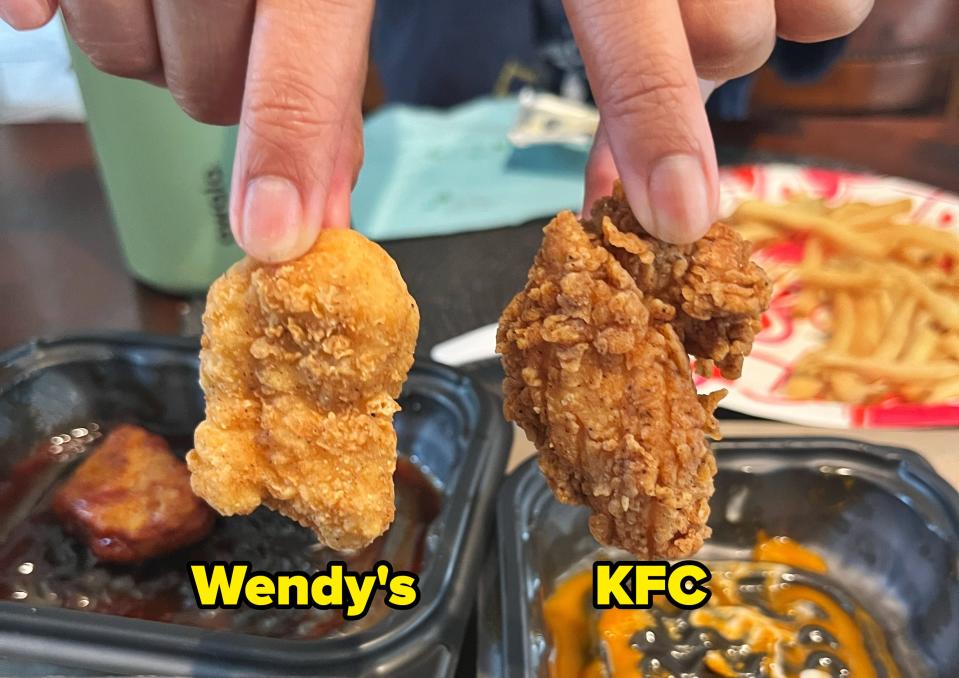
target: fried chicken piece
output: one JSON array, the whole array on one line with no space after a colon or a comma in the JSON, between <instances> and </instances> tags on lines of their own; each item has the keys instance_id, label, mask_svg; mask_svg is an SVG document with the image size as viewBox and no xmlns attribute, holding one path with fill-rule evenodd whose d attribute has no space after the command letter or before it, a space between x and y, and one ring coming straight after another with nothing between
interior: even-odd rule
<instances>
[{"instance_id":1,"label":"fried chicken piece","mask_svg":"<svg viewBox=\"0 0 959 678\"><path fill-rule=\"evenodd\" d=\"M737 256L743 251L734 232L718 224L701 243L683 247L656 242L636 225L617 186L617 194L598 205L591 221L582 224L569 212L560 213L548 226L524 290L513 299L501 317L496 345L506 373L504 414L523 428L539 451L539 464L557 498L564 503L582 503L591 507L590 529L598 541L626 549L641 558L679 558L697 551L711 532L706 524L716 465L704 435L719 436L713 411L724 391L698 397L691 377L687 349L716 360L726 375L737 375L758 325L758 316L768 303L768 282L760 268ZM737 272L733 274L718 265L723 257ZM623 231L611 218L616 217L632 230Z\"/></svg>"},{"instance_id":2,"label":"fried chicken piece","mask_svg":"<svg viewBox=\"0 0 959 678\"><path fill-rule=\"evenodd\" d=\"M165 440L137 426L123 425L113 430L79 466L53 497L53 511L71 529L84 536L92 552L103 561L136 562L171 552L200 540L210 532L214 523L215 513L191 491L189 473L185 464L172 454Z\"/></svg>"},{"instance_id":3,"label":"fried chicken piece","mask_svg":"<svg viewBox=\"0 0 959 678\"><path fill-rule=\"evenodd\" d=\"M715 223L703 238L689 245L675 245L661 241L649 235L637 221L626 200L621 184L616 182L612 196L596 201L590 220L583 225L591 233L600 237L644 293L665 301L677 310L673 325L689 353L704 360L712 360L725 378L734 379L740 376L744 358L750 352L754 337L761 330L760 316L770 303L771 285L764 271L750 260L750 245L737 234L733 228L721 222Z\"/></svg>"},{"instance_id":4,"label":"fried chicken piece","mask_svg":"<svg viewBox=\"0 0 959 678\"><path fill-rule=\"evenodd\" d=\"M194 490L223 515L248 514L262 503L313 530L321 542L339 550L364 547L387 529L394 517L393 474L396 462L396 436L391 419L399 407L396 401L411 365L419 323L418 310L394 262L384 250L351 229L323 230L311 251L294 262L269 266L247 259L236 264L210 287L204 316L200 376L206 399L206 419L195 431L195 449L187 455Z\"/></svg>"}]
</instances>

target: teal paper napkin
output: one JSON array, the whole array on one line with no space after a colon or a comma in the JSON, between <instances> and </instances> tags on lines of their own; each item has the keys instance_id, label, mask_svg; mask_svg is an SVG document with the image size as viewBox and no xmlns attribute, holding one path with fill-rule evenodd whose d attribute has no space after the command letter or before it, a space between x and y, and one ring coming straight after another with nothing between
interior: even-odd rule
<instances>
[{"instance_id":1,"label":"teal paper napkin","mask_svg":"<svg viewBox=\"0 0 959 678\"><path fill-rule=\"evenodd\" d=\"M588 151L556 145L514 149L506 139L519 111L516 98L482 98L445 111L398 105L387 106L369 117L365 124L365 162L352 198L354 227L375 241L437 235L515 225L537 217L550 216L563 209L580 209L583 197L583 175Z\"/></svg>"}]
</instances>

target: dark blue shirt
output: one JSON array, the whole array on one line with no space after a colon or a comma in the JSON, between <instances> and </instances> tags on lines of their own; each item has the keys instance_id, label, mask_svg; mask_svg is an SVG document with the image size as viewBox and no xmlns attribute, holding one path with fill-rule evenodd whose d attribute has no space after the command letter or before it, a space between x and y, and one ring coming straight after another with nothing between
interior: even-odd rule
<instances>
[{"instance_id":1,"label":"dark blue shirt","mask_svg":"<svg viewBox=\"0 0 959 678\"><path fill-rule=\"evenodd\" d=\"M454 105L479 96L509 93L526 85L563 94L590 98L582 62L559 0L381 0L377 3L372 36L372 56L383 82L388 101L439 107ZM807 81L820 77L840 54L844 43L842 39L814 45L802 45L779 40L771 60L779 75L791 81ZM709 107L712 114L725 119L746 117L751 77L732 80L712 95Z\"/></svg>"}]
</instances>

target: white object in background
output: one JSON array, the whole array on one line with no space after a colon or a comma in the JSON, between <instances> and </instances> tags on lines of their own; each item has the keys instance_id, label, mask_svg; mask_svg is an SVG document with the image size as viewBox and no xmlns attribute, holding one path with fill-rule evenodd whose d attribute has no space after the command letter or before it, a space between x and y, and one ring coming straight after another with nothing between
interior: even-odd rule
<instances>
[{"instance_id":1,"label":"white object in background","mask_svg":"<svg viewBox=\"0 0 959 678\"><path fill-rule=\"evenodd\" d=\"M507 137L512 145L517 148L548 144L557 144L578 147L585 147L591 144L600 120L599 113L595 106L572 98L536 91L530 88L524 88L518 95L520 107L517 119ZM720 83L699 79L698 83L702 99L705 102Z\"/></svg>"},{"instance_id":2,"label":"white object in background","mask_svg":"<svg viewBox=\"0 0 959 678\"><path fill-rule=\"evenodd\" d=\"M498 325L494 323L471 331L435 345L431 351L431 357L434 361L451 366L460 366L470 363L496 358L496 334Z\"/></svg>"},{"instance_id":3,"label":"white object in background","mask_svg":"<svg viewBox=\"0 0 959 678\"><path fill-rule=\"evenodd\" d=\"M599 122L599 114L594 106L564 98L551 94L539 92L527 88L521 91L518 98L520 106L517 120L508 135L510 143L518 148L547 144L562 144L584 147L590 144Z\"/></svg>"},{"instance_id":4,"label":"white object in background","mask_svg":"<svg viewBox=\"0 0 959 678\"><path fill-rule=\"evenodd\" d=\"M76 78L73 72L60 21L55 19L42 28L21 32L15 31L0 20L0 123L25 123L47 121L85 121L84 109Z\"/></svg>"}]
</instances>

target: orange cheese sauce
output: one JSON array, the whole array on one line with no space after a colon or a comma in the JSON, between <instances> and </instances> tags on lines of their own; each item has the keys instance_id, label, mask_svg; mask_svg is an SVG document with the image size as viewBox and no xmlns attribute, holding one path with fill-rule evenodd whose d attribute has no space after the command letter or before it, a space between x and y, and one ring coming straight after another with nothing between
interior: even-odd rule
<instances>
[{"instance_id":1,"label":"orange cheese sauce","mask_svg":"<svg viewBox=\"0 0 959 678\"><path fill-rule=\"evenodd\" d=\"M760 532L757 542L753 550L753 560L756 561L783 564L817 573L825 573L828 568L821 556L803 547L793 540L785 536L767 537L764 532Z\"/></svg>"},{"instance_id":2,"label":"orange cheese sauce","mask_svg":"<svg viewBox=\"0 0 959 678\"><path fill-rule=\"evenodd\" d=\"M707 564L714 576L708 585L713 595L704 607L690 611L678 609L661 597L650 610L595 610L591 604L592 571L578 572L562 582L544 603L544 615L552 650L549 659L550 678L665 678L669 676L785 678L899 678L900 674L891 657L885 638L874 620L821 577L828 571L823 558L786 537L767 538L761 534L751 561L719 561Z\"/></svg>"}]
</instances>

